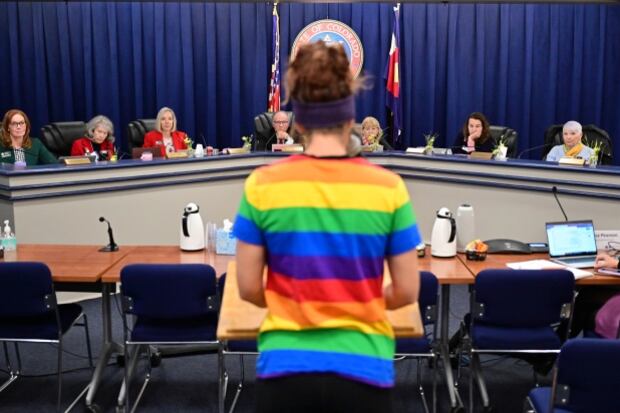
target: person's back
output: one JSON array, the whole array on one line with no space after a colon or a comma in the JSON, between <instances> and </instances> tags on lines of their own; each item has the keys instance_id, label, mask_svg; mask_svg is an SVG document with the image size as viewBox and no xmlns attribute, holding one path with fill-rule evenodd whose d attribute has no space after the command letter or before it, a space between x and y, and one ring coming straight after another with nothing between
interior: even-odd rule
<instances>
[{"instance_id":1,"label":"person's back","mask_svg":"<svg viewBox=\"0 0 620 413\"><path fill-rule=\"evenodd\" d=\"M384 256L396 254L416 245L418 238L398 238L397 232L409 233L415 228L408 196L402 181L398 176L361 158L317 158L300 154L254 172L245 189L248 197L242 205L235 232L245 233L243 226L258 225L263 233L267 256L268 274L265 294L269 313L261 329L259 376L266 377L294 372L317 371L337 373L382 387L391 385L393 370L393 331L386 318L382 287ZM296 351L287 347L296 342Z\"/></svg>"},{"instance_id":2,"label":"person's back","mask_svg":"<svg viewBox=\"0 0 620 413\"><path fill-rule=\"evenodd\" d=\"M415 248L420 238L408 194L402 179L397 175L363 159L347 157L347 150L355 109L352 82L345 54L341 47L329 47L321 43L302 47L289 69L295 80L289 84L298 126L307 138L306 154L292 156L254 171L247 180L234 230L239 240L237 247L237 262L239 290L243 299L269 309L260 331L258 345L260 353L257 364L257 412L293 411L300 412L330 411L387 412L391 410L391 389L394 381L393 363L394 336L384 310L401 307L416 300L419 283ZM338 88L305 88L312 77L294 77L304 70L319 74L315 80L331 86L331 81L339 83L341 94L324 99L304 98L304 92L322 90L329 94ZM388 264L393 282L383 288L384 259ZM268 267L266 283L262 282L264 264Z\"/></svg>"}]
</instances>

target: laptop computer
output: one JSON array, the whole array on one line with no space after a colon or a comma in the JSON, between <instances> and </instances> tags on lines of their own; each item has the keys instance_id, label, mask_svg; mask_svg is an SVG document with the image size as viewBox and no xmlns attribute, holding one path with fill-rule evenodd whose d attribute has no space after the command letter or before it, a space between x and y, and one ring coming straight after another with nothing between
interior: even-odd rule
<instances>
[{"instance_id":1,"label":"laptop computer","mask_svg":"<svg viewBox=\"0 0 620 413\"><path fill-rule=\"evenodd\" d=\"M581 221L570 221L546 223L546 229L551 261L567 266L578 268L590 268L594 266L597 251L593 221L589 220L583 220Z\"/></svg>"}]
</instances>

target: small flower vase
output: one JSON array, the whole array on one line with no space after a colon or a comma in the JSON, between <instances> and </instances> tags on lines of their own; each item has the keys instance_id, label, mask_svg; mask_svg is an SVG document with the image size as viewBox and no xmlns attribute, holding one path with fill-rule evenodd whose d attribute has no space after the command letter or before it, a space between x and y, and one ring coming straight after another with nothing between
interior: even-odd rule
<instances>
[{"instance_id":1,"label":"small flower vase","mask_svg":"<svg viewBox=\"0 0 620 413\"><path fill-rule=\"evenodd\" d=\"M500 161L506 161L507 159L507 148L506 146L500 145L497 149L495 154L494 159Z\"/></svg>"},{"instance_id":2,"label":"small flower vase","mask_svg":"<svg viewBox=\"0 0 620 413\"><path fill-rule=\"evenodd\" d=\"M598 155L599 154L594 154L590 157L589 162L589 167L595 168L597 167L599 162Z\"/></svg>"},{"instance_id":3,"label":"small flower vase","mask_svg":"<svg viewBox=\"0 0 620 413\"><path fill-rule=\"evenodd\" d=\"M426 145L424 149L424 154L427 155L432 155L433 151L433 146Z\"/></svg>"}]
</instances>

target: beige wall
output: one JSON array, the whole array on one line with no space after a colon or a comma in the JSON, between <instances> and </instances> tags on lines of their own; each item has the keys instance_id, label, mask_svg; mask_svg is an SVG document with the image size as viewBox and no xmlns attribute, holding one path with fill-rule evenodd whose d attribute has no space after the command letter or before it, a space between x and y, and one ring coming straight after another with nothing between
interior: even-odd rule
<instances>
[{"instance_id":1,"label":"beige wall","mask_svg":"<svg viewBox=\"0 0 620 413\"><path fill-rule=\"evenodd\" d=\"M104 216L112 222L117 243L121 245L152 244L178 244L182 209L189 201L200 205L202 220L220 222L225 218L233 219L241 197L244 179L252 168L279 159L271 156L257 155L248 157L234 157L142 165L132 168L115 167L94 169L84 168L55 174L13 175L4 183L10 186L9 196L45 196L40 199L12 199L0 201L0 212L7 216L13 215L18 243L106 244L107 240L106 226L98 221L99 216ZM497 238L512 238L527 242L545 241L544 223L564 219L551 193L551 186L559 187L559 196L570 219L594 219L597 229L615 229L619 228L620 168L617 174L598 174L586 169L563 167L524 168L514 164L489 161L469 162L447 158L384 154L370 157L372 161L390 168L403 176L410 192L424 239L429 241L436 210L444 206L455 212L461 202L474 205L477 236L482 239ZM107 190L90 194L89 190ZM596 187L603 182L605 187Z\"/></svg>"}]
</instances>

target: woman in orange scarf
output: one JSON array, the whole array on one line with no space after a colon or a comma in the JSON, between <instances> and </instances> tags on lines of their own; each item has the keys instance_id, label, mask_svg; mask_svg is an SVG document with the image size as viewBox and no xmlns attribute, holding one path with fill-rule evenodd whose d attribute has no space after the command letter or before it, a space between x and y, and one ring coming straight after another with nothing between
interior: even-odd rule
<instances>
[{"instance_id":1,"label":"woman in orange scarf","mask_svg":"<svg viewBox=\"0 0 620 413\"><path fill-rule=\"evenodd\" d=\"M557 162L563 157L581 158L588 162L590 158L594 153L593 149L584 145L581 141L583 136L582 127L580 123L571 120L565 123L563 127L563 144L554 146L549 152L546 158L547 161Z\"/></svg>"}]
</instances>

